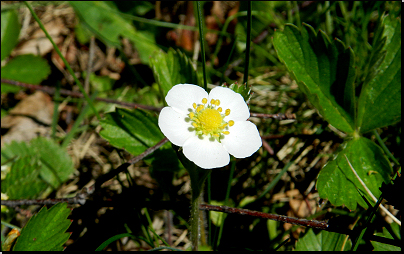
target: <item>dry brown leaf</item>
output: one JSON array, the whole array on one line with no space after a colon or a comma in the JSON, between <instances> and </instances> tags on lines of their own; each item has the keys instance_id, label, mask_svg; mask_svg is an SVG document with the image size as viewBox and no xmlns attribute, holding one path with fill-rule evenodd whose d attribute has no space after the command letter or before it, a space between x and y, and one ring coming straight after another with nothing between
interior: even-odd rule
<instances>
[{"instance_id":1,"label":"dry brown leaf","mask_svg":"<svg viewBox=\"0 0 404 254\"><path fill-rule=\"evenodd\" d=\"M20 101L13 109L9 111L9 114L1 119L1 127L10 130L1 138L1 146L14 140L17 141L29 141L39 135L44 135L50 130L49 126L52 122L53 108L53 103L50 96L40 91L38 91Z\"/></svg>"}]
</instances>

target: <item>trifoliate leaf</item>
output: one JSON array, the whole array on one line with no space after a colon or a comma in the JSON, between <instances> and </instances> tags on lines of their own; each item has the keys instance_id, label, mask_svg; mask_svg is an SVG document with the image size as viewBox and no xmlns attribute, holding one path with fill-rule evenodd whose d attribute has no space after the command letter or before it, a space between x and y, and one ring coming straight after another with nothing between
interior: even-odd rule
<instances>
[{"instance_id":1,"label":"trifoliate leaf","mask_svg":"<svg viewBox=\"0 0 404 254\"><path fill-rule=\"evenodd\" d=\"M307 96L310 101L318 110L321 115L332 125L338 129L347 133L353 133L355 126L354 122L355 116L355 91L354 83L355 77L354 56L353 51L349 48L346 49L344 44L337 39L332 42L324 32L320 30L317 34L311 26L304 24L304 28L300 31L296 26L287 24L283 31L276 31L274 37L274 45L279 57L285 64L288 69L295 78L300 88Z\"/></svg>"}]
</instances>

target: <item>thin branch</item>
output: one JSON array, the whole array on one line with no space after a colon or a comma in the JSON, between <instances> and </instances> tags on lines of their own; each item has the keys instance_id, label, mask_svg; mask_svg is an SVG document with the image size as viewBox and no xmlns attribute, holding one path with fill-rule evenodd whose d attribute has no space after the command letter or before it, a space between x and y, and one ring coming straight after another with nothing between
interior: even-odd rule
<instances>
[{"instance_id":1,"label":"thin branch","mask_svg":"<svg viewBox=\"0 0 404 254\"><path fill-rule=\"evenodd\" d=\"M89 195L93 194L95 189L93 184L93 186L89 187L88 189L84 187L79 193L77 193L75 197L71 198L49 199L35 199L27 200L29 199L17 200L1 200L1 205L5 205L10 207L14 207L24 205L53 205L62 202L66 202L70 204L77 204L84 205Z\"/></svg>"},{"instance_id":2,"label":"thin branch","mask_svg":"<svg viewBox=\"0 0 404 254\"><path fill-rule=\"evenodd\" d=\"M254 113L250 113L251 118L252 117L265 118L271 118L279 120L283 120L296 119L296 115L294 114L285 113L287 114L280 113L276 114L270 114Z\"/></svg>"},{"instance_id":3,"label":"thin branch","mask_svg":"<svg viewBox=\"0 0 404 254\"><path fill-rule=\"evenodd\" d=\"M348 163L350 168L355 175L356 177L369 195L370 195L374 202L377 202L377 199L367 187L365 183L362 180L353 167L349 161L346 155L344 153L345 159L346 159ZM392 214L391 214L381 203L379 207L390 217L398 224L401 226L401 221L399 220Z\"/></svg>"},{"instance_id":4,"label":"thin branch","mask_svg":"<svg viewBox=\"0 0 404 254\"><path fill-rule=\"evenodd\" d=\"M4 83L12 85L26 88L32 90L39 90L45 92L49 94L55 94L55 88L53 87L29 84L12 80L5 79L1 79L1 83ZM160 112L162 108L152 106L133 103L119 101L111 99L105 98L96 97L95 100L104 102L117 104L133 108L141 108L157 112ZM64 89L60 89L60 94L64 95L78 98L82 98L84 97L82 93L78 92L76 92Z\"/></svg>"},{"instance_id":5,"label":"thin branch","mask_svg":"<svg viewBox=\"0 0 404 254\"><path fill-rule=\"evenodd\" d=\"M253 211L245 209L236 208L225 206L217 206L205 204L201 204L200 207L201 210L215 211L233 214L245 215L268 219L288 223L307 227L323 229L327 229L329 225L326 221L311 220L294 218L295 217L282 216L284 215L271 214L257 211Z\"/></svg>"}]
</instances>

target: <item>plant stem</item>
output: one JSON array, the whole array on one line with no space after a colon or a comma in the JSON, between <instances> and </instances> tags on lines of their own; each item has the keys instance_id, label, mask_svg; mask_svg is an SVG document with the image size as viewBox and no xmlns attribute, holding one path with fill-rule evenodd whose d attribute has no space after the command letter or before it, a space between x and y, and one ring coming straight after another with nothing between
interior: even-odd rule
<instances>
[{"instance_id":1,"label":"plant stem","mask_svg":"<svg viewBox=\"0 0 404 254\"><path fill-rule=\"evenodd\" d=\"M203 75L204 83L203 85L206 92L207 90L207 85L206 68L205 53L204 42L203 23L201 5L200 1L197 1L197 6L198 20L199 32L201 51L202 61Z\"/></svg>"},{"instance_id":2,"label":"plant stem","mask_svg":"<svg viewBox=\"0 0 404 254\"><path fill-rule=\"evenodd\" d=\"M200 197L201 192L197 195L196 196L197 193L192 192L191 211L191 235L192 247L192 251L198 251L199 242L200 230L199 207L201 198Z\"/></svg>"},{"instance_id":3,"label":"plant stem","mask_svg":"<svg viewBox=\"0 0 404 254\"><path fill-rule=\"evenodd\" d=\"M247 7L248 5L247 14L247 29L246 48L245 69L243 81L243 84L247 84L248 80L248 74L249 66L250 54L251 36L251 26L252 16L251 12L252 6L252 1L249 1Z\"/></svg>"}]
</instances>

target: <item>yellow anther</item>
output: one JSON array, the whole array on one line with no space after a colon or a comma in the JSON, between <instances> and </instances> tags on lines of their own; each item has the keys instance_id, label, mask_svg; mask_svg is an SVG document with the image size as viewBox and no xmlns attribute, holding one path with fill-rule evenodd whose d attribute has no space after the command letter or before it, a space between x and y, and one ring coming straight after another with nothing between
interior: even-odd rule
<instances>
[{"instance_id":1,"label":"yellow anther","mask_svg":"<svg viewBox=\"0 0 404 254\"><path fill-rule=\"evenodd\" d=\"M196 129L198 127L198 123L197 125L194 121L192 124Z\"/></svg>"},{"instance_id":2,"label":"yellow anther","mask_svg":"<svg viewBox=\"0 0 404 254\"><path fill-rule=\"evenodd\" d=\"M225 114L227 117L230 113L230 109L226 109Z\"/></svg>"},{"instance_id":3,"label":"yellow anther","mask_svg":"<svg viewBox=\"0 0 404 254\"><path fill-rule=\"evenodd\" d=\"M222 112L222 108L220 106L217 110L218 112Z\"/></svg>"},{"instance_id":4,"label":"yellow anther","mask_svg":"<svg viewBox=\"0 0 404 254\"><path fill-rule=\"evenodd\" d=\"M193 108L196 109L197 107L196 103L193 103Z\"/></svg>"},{"instance_id":5,"label":"yellow anther","mask_svg":"<svg viewBox=\"0 0 404 254\"><path fill-rule=\"evenodd\" d=\"M224 131L223 134L228 135L231 133L228 131Z\"/></svg>"},{"instance_id":6,"label":"yellow anther","mask_svg":"<svg viewBox=\"0 0 404 254\"><path fill-rule=\"evenodd\" d=\"M235 121L231 120L228 122L229 126L233 126L234 124L234 122Z\"/></svg>"},{"instance_id":7,"label":"yellow anther","mask_svg":"<svg viewBox=\"0 0 404 254\"><path fill-rule=\"evenodd\" d=\"M204 105L199 105L196 109L197 112L200 112L203 108L204 110Z\"/></svg>"},{"instance_id":8,"label":"yellow anther","mask_svg":"<svg viewBox=\"0 0 404 254\"><path fill-rule=\"evenodd\" d=\"M215 100L213 99L212 98L210 104L213 105L215 105Z\"/></svg>"},{"instance_id":9,"label":"yellow anther","mask_svg":"<svg viewBox=\"0 0 404 254\"><path fill-rule=\"evenodd\" d=\"M206 104L207 103L207 99L205 98L203 98L202 101L203 104Z\"/></svg>"},{"instance_id":10,"label":"yellow anther","mask_svg":"<svg viewBox=\"0 0 404 254\"><path fill-rule=\"evenodd\" d=\"M215 102L215 105L218 106L220 105L220 100L217 99Z\"/></svg>"},{"instance_id":11,"label":"yellow anther","mask_svg":"<svg viewBox=\"0 0 404 254\"><path fill-rule=\"evenodd\" d=\"M218 134L213 134L213 136L217 137L221 136Z\"/></svg>"}]
</instances>

